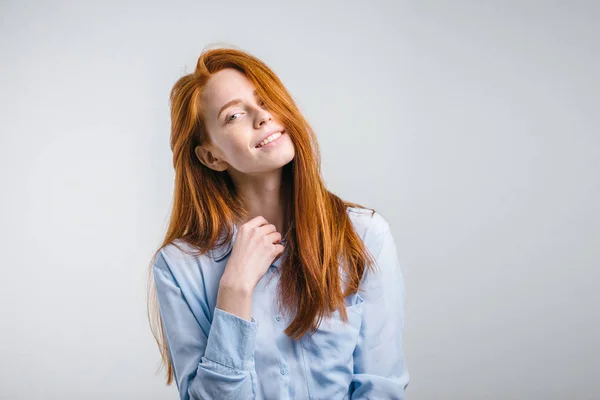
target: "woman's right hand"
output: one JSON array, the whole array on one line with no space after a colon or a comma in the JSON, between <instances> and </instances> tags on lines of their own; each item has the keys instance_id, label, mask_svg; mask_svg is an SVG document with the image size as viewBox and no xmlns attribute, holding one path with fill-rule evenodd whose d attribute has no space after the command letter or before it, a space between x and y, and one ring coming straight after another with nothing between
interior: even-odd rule
<instances>
[{"instance_id":1,"label":"woman's right hand","mask_svg":"<svg viewBox=\"0 0 600 400\"><path fill-rule=\"evenodd\" d=\"M277 231L275 226L271 224L262 216L257 216L239 227L231 254L227 262L225 270L221 279L221 284L241 291L246 291L251 295L257 284L264 275L275 258L283 252L284 246L280 244L281 240L281 234Z\"/></svg>"}]
</instances>

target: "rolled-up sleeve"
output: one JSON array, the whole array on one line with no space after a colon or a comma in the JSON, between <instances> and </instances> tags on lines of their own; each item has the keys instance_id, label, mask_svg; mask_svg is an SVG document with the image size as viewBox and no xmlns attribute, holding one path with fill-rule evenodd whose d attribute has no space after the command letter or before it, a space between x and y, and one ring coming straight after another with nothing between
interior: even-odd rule
<instances>
[{"instance_id":1,"label":"rolled-up sleeve","mask_svg":"<svg viewBox=\"0 0 600 400\"><path fill-rule=\"evenodd\" d=\"M369 241L375 250L373 254L376 260L376 270L366 272L361 283L361 296L363 300L363 319L358 342L354 352L354 371L351 390L353 400L368 399L404 400L406 389L409 383L409 374L405 360L403 346L405 286L395 242L387 222L380 214L375 213L368 234Z\"/></svg>"},{"instance_id":2,"label":"rolled-up sleeve","mask_svg":"<svg viewBox=\"0 0 600 400\"><path fill-rule=\"evenodd\" d=\"M172 365L181 400L196 399L255 399L256 375L254 364L255 341L258 325L254 318L249 321L215 307L212 322L207 315L208 305L201 304L193 310L184 295L164 257L156 261L153 269L161 318ZM205 298L203 293L198 293L194 300Z\"/></svg>"}]
</instances>

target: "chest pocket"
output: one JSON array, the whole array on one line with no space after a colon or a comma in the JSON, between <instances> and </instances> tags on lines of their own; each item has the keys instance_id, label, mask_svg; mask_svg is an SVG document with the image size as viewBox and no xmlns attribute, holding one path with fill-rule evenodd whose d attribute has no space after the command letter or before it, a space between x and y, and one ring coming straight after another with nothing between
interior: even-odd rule
<instances>
[{"instance_id":1,"label":"chest pocket","mask_svg":"<svg viewBox=\"0 0 600 400\"><path fill-rule=\"evenodd\" d=\"M363 298L357 293L348 297L352 300L346 302L345 308L347 313L348 321L344 322L338 309L329 316L323 318L318 329L313 334L309 331L302 337L301 342L305 358L304 362L309 379L309 392L312 385L317 385L328 393L322 393L324 399L341 398L342 394L347 393L353 374L353 353L358 341L363 315Z\"/></svg>"}]
</instances>

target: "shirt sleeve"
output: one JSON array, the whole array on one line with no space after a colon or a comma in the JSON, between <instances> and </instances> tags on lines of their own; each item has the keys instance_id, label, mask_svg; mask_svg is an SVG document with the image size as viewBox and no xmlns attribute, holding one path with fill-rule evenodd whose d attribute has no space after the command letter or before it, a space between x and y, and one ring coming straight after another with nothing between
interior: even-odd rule
<instances>
[{"instance_id":1,"label":"shirt sleeve","mask_svg":"<svg viewBox=\"0 0 600 400\"><path fill-rule=\"evenodd\" d=\"M204 312L193 312L181 289L169 268L155 264L153 273L157 291L160 314L177 386L181 400L200 399L255 399L256 373L254 365L254 349L258 323L253 319L249 321L215 307L212 323ZM201 304L202 310L208 310L207 304ZM199 293L198 298L204 298L203 293Z\"/></svg>"},{"instance_id":2,"label":"shirt sleeve","mask_svg":"<svg viewBox=\"0 0 600 400\"><path fill-rule=\"evenodd\" d=\"M373 217L373 225L378 232L377 236L373 233L375 245L373 255L376 260L376 271L367 271L361 283L361 296L363 300L363 319L357 345L354 352L354 372L351 386L352 400L369 399L404 400L404 394L410 379L403 352L403 338L405 291L403 275L401 271L395 243L388 224L379 214L375 213Z\"/></svg>"}]
</instances>

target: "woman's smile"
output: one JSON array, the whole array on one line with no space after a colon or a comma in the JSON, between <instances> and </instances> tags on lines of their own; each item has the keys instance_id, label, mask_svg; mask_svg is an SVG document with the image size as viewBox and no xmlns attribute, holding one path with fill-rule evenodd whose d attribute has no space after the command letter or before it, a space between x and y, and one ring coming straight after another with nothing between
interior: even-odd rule
<instances>
[{"instance_id":1,"label":"woman's smile","mask_svg":"<svg viewBox=\"0 0 600 400\"><path fill-rule=\"evenodd\" d=\"M258 149L266 149L274 147L278 144L282 142L282 140L286 134L286 133L287 132L283 131L282 132L278 134L272 135L272 140L269 142L265 144L258 144L260 145L255 148Z\"/></svg>"}]
</instances>

